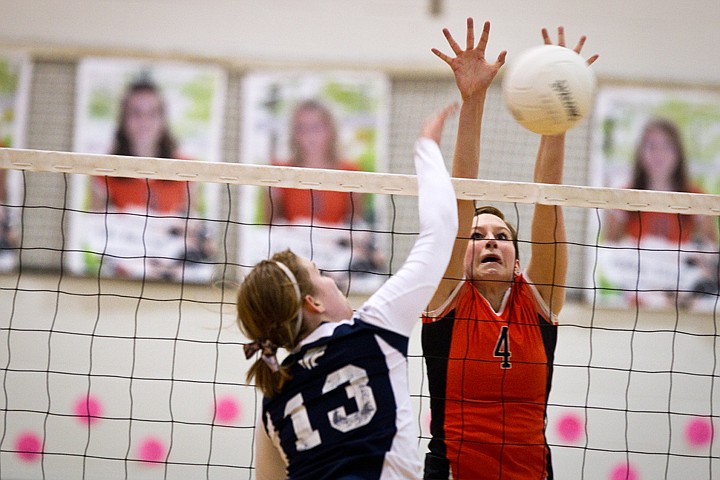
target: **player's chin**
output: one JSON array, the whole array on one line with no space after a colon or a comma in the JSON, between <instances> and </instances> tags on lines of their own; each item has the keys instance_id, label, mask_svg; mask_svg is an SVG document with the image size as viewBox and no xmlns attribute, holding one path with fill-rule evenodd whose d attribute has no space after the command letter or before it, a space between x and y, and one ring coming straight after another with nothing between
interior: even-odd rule
<instances>
[{"instance_id":1,"label":"player's chin","mask_svg":"<svg viewBox=\"0 0 720 480\"><path fill-rule=\"evenodd\" d=\"M511 276L503 265L495 263L479 263L473 270L473 279L476 280L492 280L491 281L508 280Z\"/></svg>"}]
</instances>

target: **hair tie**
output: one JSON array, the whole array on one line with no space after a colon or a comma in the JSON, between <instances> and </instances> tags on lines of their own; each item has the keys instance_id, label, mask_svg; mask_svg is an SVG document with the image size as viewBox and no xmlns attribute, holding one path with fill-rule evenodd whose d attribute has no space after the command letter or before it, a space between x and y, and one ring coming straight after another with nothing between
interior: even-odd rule
<instances>
[{"instance_id":1,"label":"hair tie","mask_svg":"<svg viewBox=\"0 0 720 480\"><path fill-rule=\"evenodd\" d=\"M242 345L246 359L248 359L258 351L262 351L261 358L272 371L275 372L279 371L279 364L276 356L278 347L268 339L261 342L257 341Z\"/></svg>"},{"instance_id":2,"label":"hair tie","mask_svg":"<svg viewBox=\"0 0 720 480\"><path fill-rule=\"evenodd\" d=\"M303 314L302 303L302 297L299 285L295 276L291 270L283 263L279 261L275 260L269 260L276 264L285 274L291 282L295 291L299 304L296 323L295 330L295 338L299 335L302 325Z\"/></svg>"}]
</instances>

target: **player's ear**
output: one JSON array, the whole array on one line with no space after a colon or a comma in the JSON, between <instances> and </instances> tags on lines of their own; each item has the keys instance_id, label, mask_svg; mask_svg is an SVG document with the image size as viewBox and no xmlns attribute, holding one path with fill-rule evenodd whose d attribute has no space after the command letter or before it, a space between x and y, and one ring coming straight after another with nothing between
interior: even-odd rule
<instances>
[{"instance_id":1,"label":"player's ear","mask_svg":"<svg viewBox=\"0 0 720 480\"><path fill-rule=\"evenodd\" d=\"M520 275L521 271L520 266L520 262L521 261L517 260L515 262L514 273L515 277L516 276Z\"/></svg>"},{"instance_id":2,"label":"player's ear","mask_svg":"<svg viewBox=\"0 0 720 480\"><path fill-rule=\"evenodd\" d=\"M304 296L303 308L312 313L323 313L325 310L324 305L319 300L308 294Z\"/></svg>"}]
</instances>

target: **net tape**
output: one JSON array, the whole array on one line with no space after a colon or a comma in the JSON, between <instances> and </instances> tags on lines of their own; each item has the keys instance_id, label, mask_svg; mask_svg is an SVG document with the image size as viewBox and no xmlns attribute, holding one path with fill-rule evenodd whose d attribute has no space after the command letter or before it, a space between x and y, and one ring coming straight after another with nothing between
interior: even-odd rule
<instances>
[{"instance_id":1,"label":"net tape","mask_svg":"<svg viewBox=\"0 0 720 480\"><path fill-rule=\"evenodd\" d=\"M415 175L386 173L348 171L231 163L178 160L147 157L132 157L24 149L0 148L0 168L27 171L192 181L246 185L414 196L418 195ZM453 178L457 198L461 199L591 208L720 216L720 195L624 189L612 188Z\"/></svg>"}]
</instances>

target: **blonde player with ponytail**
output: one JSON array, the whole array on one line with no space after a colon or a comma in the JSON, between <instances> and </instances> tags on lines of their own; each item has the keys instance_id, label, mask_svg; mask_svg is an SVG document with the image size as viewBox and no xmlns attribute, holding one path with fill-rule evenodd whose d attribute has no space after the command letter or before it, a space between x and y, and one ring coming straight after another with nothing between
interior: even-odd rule
<instances>
[{"instance_id":1,"label":"blonde player with ponytail","mask_svg":"<svg viewBox=\"0 0 720 480\"><path fill-rule=\"evenodd\" d=\"M287 250L257 264L241 285L237 299L238 325L251 342L245 346L246 357L258 356L247 373L265 397L256 433L256 479L376 479L421 478L422 470L417 445L418 434L407 384L407 355L410 335L438 285L448 262L457 231L457 212L454 191L438 145L444 122L456 106L450 105L426 120L415 146L415 164L418 182L419 235L403 267L355 312L332 278L324 276L312 262ZM281 364L277 358L278 348L289 352Z\"/></svg>"}]
</instances>

